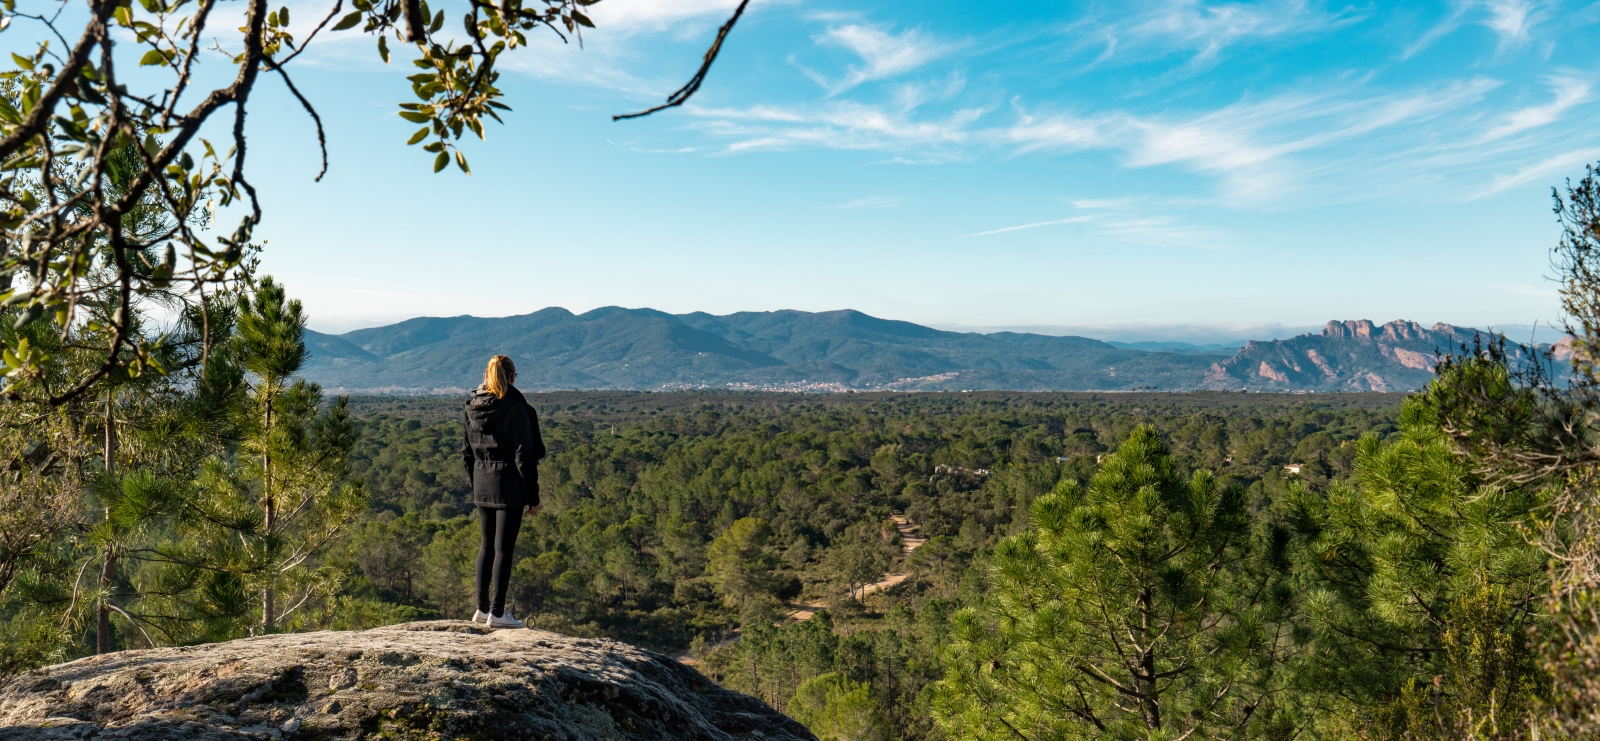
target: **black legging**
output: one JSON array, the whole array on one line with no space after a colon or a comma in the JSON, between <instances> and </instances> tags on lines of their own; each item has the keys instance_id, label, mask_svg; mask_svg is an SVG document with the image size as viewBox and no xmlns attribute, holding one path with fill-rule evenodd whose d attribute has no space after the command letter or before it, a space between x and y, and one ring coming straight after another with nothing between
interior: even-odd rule
<instances>
[{"instance_id":1,"label":"black legging","mask_svg":"<svg viewBox=\"0 0 1600 741\"><path fill-rule=\"evenodd\" d=\"M477 564L477 610L499 617L503 614L509 580L513 564L513 553L523 514L522 508L495 509L478 507L482 538ZM494 598L491 606L489 594L492 573L494 584Z\"/></svg>"}]
</instances>

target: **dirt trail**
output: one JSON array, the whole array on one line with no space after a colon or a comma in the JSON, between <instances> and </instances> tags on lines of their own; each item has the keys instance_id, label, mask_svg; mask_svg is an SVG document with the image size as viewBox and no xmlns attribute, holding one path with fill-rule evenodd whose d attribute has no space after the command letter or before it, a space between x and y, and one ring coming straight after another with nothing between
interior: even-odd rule
<instances>
[{"instance_id":1,"label":"dirt trail","mask_svg":"<svg viewBox=\"0 0 1600 741\"><path fill-rule=\"evenodd\" d=\"M698 666L701 662L693 656L687 648L670 654L669 657L682 664L693 666ZM740 639L740 629L735 628L730 636L706 648L707 654L723 647L737 643Z\"/></svg>"},{"instance_id":2,"label":"dirt trail","mask_svg":"<svg viewBox=\"0 0 1600 741\"><path fill-rule=\"evenodd\" d=\"M920 546L927 542L927 537L916 532L914 527L903 515L893 514L892 518L902 540L902 558L907 557ZM904 581L911 575L905 572L889 572L884 574L882 579L863 588L863 596L887 589ZM820 601L794 605L797 609L788 615L789 619L798 621L809 620L817 611L828 608L827 603ZM669 655L680 663L693 666L699 663L686 649ZM731 636L708 648L708 651L735 643L740 639L737 628Z\"/></svg>"},{"instance_id":3,"label":"dirt trail","mask_svg":"<svg viewBox=\"0 0 1600 741\"><path fill-rule=\"evenodd\" d=\"M911 553L926 542L929 538L915 532L913 527L905 517L895 513L892 518L902 540L902 558L908 557ZM881 591L899 584L909 577L909 572L886 572L879 581L866 585L863 589L863 596ZM818 611L827 608L827 604L821 600L798 605L796 610L789 615L790 619L801 621L809 619Z\"/></svg>"}]
</instances>

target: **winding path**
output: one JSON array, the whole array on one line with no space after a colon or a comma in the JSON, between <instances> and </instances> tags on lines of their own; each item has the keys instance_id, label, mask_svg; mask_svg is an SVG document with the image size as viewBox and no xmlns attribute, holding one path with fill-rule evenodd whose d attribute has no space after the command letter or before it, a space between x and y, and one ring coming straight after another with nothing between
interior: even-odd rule
<instances>
[{"instance_id":1,"label":"winding path","mask_svg":"<svg viewBox=\"0 0 1600 741\"><path fill-rule=\"evenodd\" d=\"M892 518L902 540L902 560L928 541L927 537L916 532L914 527L903 515L893 514ZM906 580L911 575L907 572L886 572L879 581L866 585L863 589L863 596L888 589ZM828 607L827 603L820 600L791 606L798 609L788 615L789 619L797 621L808 620L819 611ZM680 663L692 666L698 665L699 661L692 657L686 649L669 655ZM739 631L736 629L731 636L708 648L708 652L739 641Z\"/></svg>"},{"instance_id":2,"label":"winding path","mask_svg":"<svg viewBox=\"0 0 1600 741\"><path fill-rule=\"evenodd\" d=\"M902 560L929 540L926 536L916 533L914 527L903 515L893 514L892 518L902 540ZM901 583L911 575L907 572L886 572L879 581L867 585L862 589L863 596L885 590ZM819 600L793 606L798 608L787 617L801 622L810 618L818 611L827 608L827 604Z\"/></svg>"}]
</instances>

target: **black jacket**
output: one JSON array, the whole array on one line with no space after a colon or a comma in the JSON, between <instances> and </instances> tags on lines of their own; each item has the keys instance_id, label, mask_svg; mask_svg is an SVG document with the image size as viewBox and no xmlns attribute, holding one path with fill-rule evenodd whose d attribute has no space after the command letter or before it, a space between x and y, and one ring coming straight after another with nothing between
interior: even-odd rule
<instances>
[{"instance_id":1,"label":"black jacket","mask_svg":"<svg viewBox=\"0 0 1600 741\"><path fill-rule=\"evenodd\" d=\"M474 502L477 506L496 509L518 508L540 504L537 463L546 453L535 412L520 392L513 388L502 399L480 389L469 398L463 416L465 439L462 455L467 475L473 484Z\"/></svg>"}]
</instances>

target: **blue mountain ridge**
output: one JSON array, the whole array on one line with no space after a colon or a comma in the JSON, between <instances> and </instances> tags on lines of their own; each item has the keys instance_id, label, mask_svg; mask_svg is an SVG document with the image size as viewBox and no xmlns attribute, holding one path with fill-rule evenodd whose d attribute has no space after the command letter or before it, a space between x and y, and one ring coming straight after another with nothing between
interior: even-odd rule
<instances>
[{"instance_id":1,"label":"blue mountain ridge","mask_svg":"<svg viewBox=\"0 0 1600 741\"><path fill-rule=\"evenodd\" d=\"M1087 338L1008 332L985 334L942 331L908 322L882 319L853 310L670 314L652 309L600 308L579 315L555 306L525 315L498 318L426 317L335 335L307 331L307 378L341 393L458 393L478 385L488 357L503 353L517 360L520 387L527 390L590 389L669 390L695 388L810 391L887 390L919 391L996 389L1030 391L1250 388L1281 390L1403 390L1421 386L1432 373L1418 358L1448 351L1475 331L1439 325L1431 331L1409 322L1394 322L1375 329L1372 324L1330 322L1325 332L1272 342L1252 342L1239 349L1172 343L1110 343ZM1360 368L1335 367L1346 357L1359 361ZM1317 351L1330 343L1345 343L1336 350Z\"/></svg>"}]
</instances>

